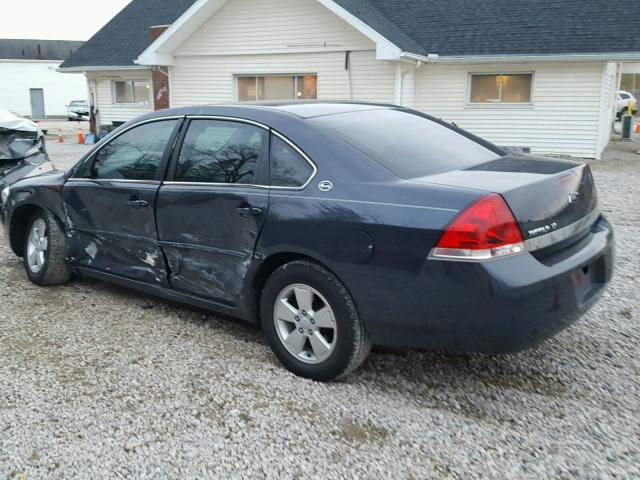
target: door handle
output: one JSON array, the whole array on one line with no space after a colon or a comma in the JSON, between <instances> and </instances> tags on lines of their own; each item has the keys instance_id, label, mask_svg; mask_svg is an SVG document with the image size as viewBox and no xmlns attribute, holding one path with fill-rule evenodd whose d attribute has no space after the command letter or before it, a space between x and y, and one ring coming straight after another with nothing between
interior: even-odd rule
<instances>
[{"instance_id":1,"label":"door handle","mask_svg":"<svg viewBox=\"0 0 640 480\"><path fill-rule=\"evenodd\" d=\"M126 202L132 207L132 208L137 209L149 206L149 202L146 201L141 199L136 198L132 198Z\"/></svg>"},{"instance_id":2,"label":"door handle","mask_svg":"<svg viewBox=\"0 0 640 480\"><path fill-rule=\"evenodd\" d=\"M246 207L241 207L237 209L241 216L245 218L249 218L251 216L258 216L262 214L263 213L263 209L258 207L252 206L248 206Z\"/></svg>"}]
</instances>

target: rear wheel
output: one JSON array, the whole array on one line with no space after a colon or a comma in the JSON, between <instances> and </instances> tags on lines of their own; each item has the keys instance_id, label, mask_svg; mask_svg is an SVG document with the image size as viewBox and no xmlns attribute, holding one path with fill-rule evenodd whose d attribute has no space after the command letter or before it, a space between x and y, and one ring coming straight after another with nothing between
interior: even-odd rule
<instances>
[{"instance_id":1,"label":"rear wheel","mask_svg":"<svg viewBox=\"0 0 640 480\"><path fill-rule=\"evenodd\" d=\"M305 261L294 261L279 268L269 278L262 293L261 316L265 335L276 357L291 371L297 375L320 381L328 381L342 377L356 369L365 359L371 348L368 336L356 310L353 300L342 283L331 273L319 265Z\"/></svg>"},{"instance_id":2,"label":"rear wheel","mask_svg":"<svg viewBox=\"0 0 640 480\"><path fill-rule=\"evenodd\" d=\"M28 225L23 253L23 261L26 272L31 281L39 285L54 285L67 283L71 276L71 269L66 259L66 239L62 227L54 216L50 212L42 210L33 215Z\"/></svg>"}]
</instances>

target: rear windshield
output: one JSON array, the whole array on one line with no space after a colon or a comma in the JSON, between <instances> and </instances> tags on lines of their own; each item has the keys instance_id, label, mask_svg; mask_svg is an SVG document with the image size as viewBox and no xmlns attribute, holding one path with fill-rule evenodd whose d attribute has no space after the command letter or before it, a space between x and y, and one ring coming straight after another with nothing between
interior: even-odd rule
<instances>
[{"instance_id":1,"label":"rear windshield","mask_svg":"<svg viewBox=\"0 0 640 480\"><path fill-rule=\"evenodd\" d=\"M404 111L389 109L363 111L343 113L312 118L309 121L341 138L390 170L401 178L416 178L452 170L465 169L499 158L501 154L499 149L488 144L484 145L478 141L466 136L447 126L426 118Z\"/></svg>"}]
</instances>

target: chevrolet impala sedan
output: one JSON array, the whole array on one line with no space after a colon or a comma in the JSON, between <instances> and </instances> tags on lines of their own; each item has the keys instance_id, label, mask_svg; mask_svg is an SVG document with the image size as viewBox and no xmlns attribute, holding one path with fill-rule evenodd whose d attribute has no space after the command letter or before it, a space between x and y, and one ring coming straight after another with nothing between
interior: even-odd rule
<instances>
[{"instance_id":1,"label":"chevrolet impala sedan","mask_svg":"<svg viewBox=\"0 0 640 480\"><path fill-rule=\"evenodd\" d=\"M27 276L39 286L67 283L73 274L97 278L260 324L276 357L293 373L323 382L342 377L360 365L373 345L416 347L457 352L507 353L534 346L574 322L601 296L612 275L614 242L611 227L599 210L593 178L588 165L508 152L438 119L402 107L355 103L298 103L188 107L152 113L127 123L99 143L71 169L22 180L3 190L2 216L12 250L23 259Z\"/></svg>"}]
</instances>

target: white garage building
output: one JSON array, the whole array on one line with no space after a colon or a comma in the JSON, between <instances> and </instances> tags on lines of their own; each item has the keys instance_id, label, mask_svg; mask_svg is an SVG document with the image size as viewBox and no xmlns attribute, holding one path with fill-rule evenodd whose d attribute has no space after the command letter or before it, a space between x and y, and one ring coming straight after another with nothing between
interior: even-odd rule
<instances>
[{"instance_id":1,"label":"white garage building","mask_svg":"<svg viewBox=\"0 0 640 480\"><path fill-rule=\"evenodd\" d=\"M185 0L136 0L62 66L67 71L85 72L93 88L102 123L127 119L162 106L163 95L170 106L207 103L265 100L361 100L390 103L412 107L451 122L500 145L527 148L538 153L598 158L608 143L614 114L614 100L622 62L640 61L640 38L626 34L635 28L632 18L640 18L640 3L616 16L614 4L568 0L540 3L521 0L478 2L462 0L432 0L428 2L365 0ZM130 33L135 24L139 41L119 57L125 61L118 64L103 37ZM147 18L152 11L165 11L164 18ZM620 21L629 23L629 29L621 28Z\"/></svg>"},{"instance_id":2,"label":"white garage building","mask_svg":"<svg viewBox=\"0 0 640 480\"><path fill-rule=\"evenodd\" d=\"M66 104L73 100L87 100L87 87L86 80L80 77L72 77L56 71L60 64L76 51L84 42L67 41L6 39L0 39L0 107L19 115L39 119L55 116L66 116Z\"/></svg>"}]
</instances>

